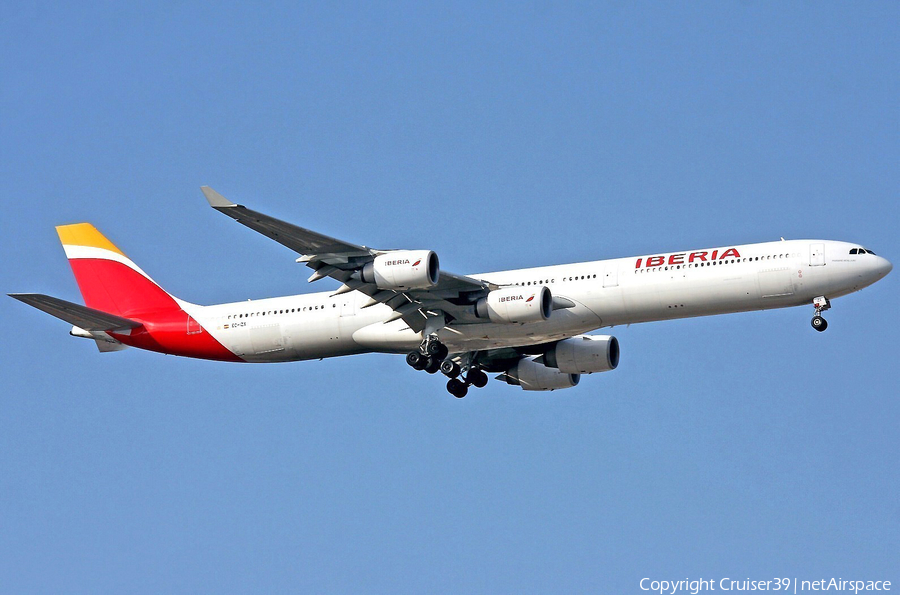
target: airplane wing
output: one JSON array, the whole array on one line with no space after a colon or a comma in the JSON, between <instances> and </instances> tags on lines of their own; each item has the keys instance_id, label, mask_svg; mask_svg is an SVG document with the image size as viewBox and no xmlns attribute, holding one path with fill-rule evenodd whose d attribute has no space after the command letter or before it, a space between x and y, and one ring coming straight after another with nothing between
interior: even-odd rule
<instances>
[{"instance_id":1,"label":"airplane wing","mask_svg":"<svg viewBox=\"0 0 900 595\"><path fill-rule=\"evenodd\" d=\"M211 207L244 225L276 241L301 255L298 260L314 270L310 282L329 276L344 284L334 295L356 290L368 295L371 299L363 308L383 302L396 312L387 322L402 318L414 331L418 332L429 326L429 320L448 316L459 323L476 322L472 304L496 286L467 276L441 271L436 285L428 289L399 291L379 289L376 285L362 281L358 272L378 255L386 252L346 242L291 224L231 202L208 186L200 187Z\"/></svg>"},{"instance_id":2,"label":"airplane wing","mask_svg":"<svg viewBox=\"0 0 900 595\"><path fill-rule=\"evenodd\" d=\"M7 295L63 320L86 331L119 331L128 330L142 326L142 323L53 297L41 294L9 294Z\"/></svg>"},{"instance_id":3,"label":"airplane wing","mask_svg":"<svg viewBox=\"0 0 900 595\"><path fill-rule=\"evenodd\" d=\"M372 255L372 251L365 247L345 242L280 220L231 202L208 186L200 187L211 207L244 225L276 241L302 255L313 255L326 259L332 254L339 259L364 258Z\"/></svg>"}]
</instances>

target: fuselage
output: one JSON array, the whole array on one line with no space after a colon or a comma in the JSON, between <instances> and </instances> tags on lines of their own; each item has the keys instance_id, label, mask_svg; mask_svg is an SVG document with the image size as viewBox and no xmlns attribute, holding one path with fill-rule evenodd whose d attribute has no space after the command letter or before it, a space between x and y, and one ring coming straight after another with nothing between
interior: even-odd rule
<instances>
[{"instance_id":1,"label":"fuselage","mask_svg":"<svg viewBox=\"0 0 900 595\"><path fill-rule=\"evenodd\" d=\"M535 345L617 325L804 305L821 295L831 299L859 290L879 280L891 270L891 263L853 243L819 240L790 240L668 253L469 275L499 286L519 286L526 292L546 285L555 297L566 298L572 306L555 310L550 318L542 322L502 324L492 323L450 324L438 331L439 338L452 352ZM179 303L197 324L196 334L207 333L240 361L257 362L295 361L369 352L406 352L422 343L422 333L412 331L402 320L387 321L394 311L381 303L367 307L369 296L353 291L339 295L324 292L206 306ZM123 343L130 344L129 336L118 337Z\"/></svg>"}]
</instances>

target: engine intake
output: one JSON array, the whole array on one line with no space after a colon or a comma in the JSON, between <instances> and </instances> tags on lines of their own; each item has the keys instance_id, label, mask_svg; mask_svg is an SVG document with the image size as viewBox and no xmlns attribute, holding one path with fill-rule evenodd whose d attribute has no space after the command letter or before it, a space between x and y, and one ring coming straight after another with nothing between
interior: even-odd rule
<instances>
[{"instance_id":1,"label":"engine intake","mask_svg":"<svg viewBox=\"0 0 900 595\"><path fill-rule=\"evenodd\" d=\"M553 308L553 298L549 289L545 286L526 288L517 286L494 290L476 303L475 309L477 317L488 319L496 323L517 323L540 322L549 318Z\"/></svg>"},{"instance_id":2,"label":"engine intake","mask_svg":"<svg viewBox=\"0 0 900 595\"><path fill-rule=\"evenodd\" d=\"M542 360L545 365L557 369L562 372L576 374L586 374L609 371L615 369L619 363L620 351L617 339L612 336L597 336L581 335L560 341L544 353Z\"/></svg>"},{"instance_id":3,"label":"engine intake","mask_svg":"<svg viewBox=\"0 0 900 595\"><path fill-rule=\"evenodd\" d=\"M580 375L576 373L565 373L553 368L549 368L531 358L523 358L512 368L498 378L512 385L516 385L527 391L541 391L554 390L573 387L577 385L580 379Z\"/></svg>"},{"instance_id":4,"label":"engine intake","mask_svg":"<svg viewBox=\"0 0 900 595\"><path fill-rule=\"evenodd\" d=\"M425 250L415 251L393 251L377 256L372 262L368 263L362 268L361 275L362 280L367 283L373 283L380 289L400 290L413 289L427 289L437 285L439 278L439 261L436 252Z\"/></svg>"}]
</instances>

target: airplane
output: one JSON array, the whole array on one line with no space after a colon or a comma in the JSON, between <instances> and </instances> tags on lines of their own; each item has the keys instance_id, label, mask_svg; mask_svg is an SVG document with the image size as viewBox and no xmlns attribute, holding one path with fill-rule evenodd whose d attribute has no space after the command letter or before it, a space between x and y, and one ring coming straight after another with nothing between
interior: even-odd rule
<instances>
[{"instance_id":1,"label":"airplane","mask_svg":"<svg viewBox=\"0 0 900 595\"><path fill-rule=\"evenodd\" d=\"M821 314L831 307L831 300L868 287L892 271L892 263L859 244L824 240L783 240L460 276L441 269L436 252L429 250L379 250L339 240L280 220L229 201L206 185L201 189L211 207L294 251L312 272L309 283L329 277L341 283L337 290L206 306L193 304L170 295L89 222L56 227L85 306L42 294L8 294L12 297L74 325L69 334L93 340L102 353L133 347L180 356L232 362L280 362L317 359L370 352L406 354L406 362L414 369L447 376L446 391L461 399L471 386L484 387L491 372L496 379L529 391L549 391L577 386L581 375L615 370L621 355L616 337L586 333L619 325L806 305L814 306L813 329L824 332L828 324Z\"/></svg>"}]
</instances>

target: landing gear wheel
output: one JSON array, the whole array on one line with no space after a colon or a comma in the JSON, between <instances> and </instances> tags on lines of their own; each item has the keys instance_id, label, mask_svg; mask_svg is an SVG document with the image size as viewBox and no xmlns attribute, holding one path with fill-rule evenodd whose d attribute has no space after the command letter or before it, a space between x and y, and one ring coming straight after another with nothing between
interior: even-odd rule
<instances>
[{"instance_id":1,"label":"landing gear wheel","mask_svg":"<svg viewBox=\"0 0 900 595\"><path fill-rule=\"evenodd\" d=\"M413 368L417 370L424 370L428 363L428 358L417 351L414 351L407 354L406 359L407 364Z\"/></svg>"},{"instance_id":2,"label":"landing gear wheel","mask_svg":"<svg viewBox=\"0 0 900 595\"><path fill-rule=\"evenodd\" d=\"M814 329L820 332L825 331L827 327L827 321L822 317L817 315L812 318L811 324Z\"/></svg>"},{"instance_id":3,"label":"landing gear wheel","mask_svg":"<svg viewBox=\"0 0 900 595\"><path fill-rule=\"evenodd\" d=\"M451 378L456 378L460 373L460 368L458 364L450 360L444 360L440 365L440 371L445 375Z\"/></svg>"},{"instance_id":4,"label":"landing gear wheel","mask_svg":"<svg viewBox=\"0 0 900 595\"><path fill-rule=\"evenodd\" d=\"M465 397L468 391L468 388L466 384L457 378L451 378L447 383L447 389L450 394L457 398L461 398Z\"/></svg>"},{"instance_id":5,"label":"landing gear wheel","mask_svg":"<svg viewBox=\"0 0 900 595\"><path fill-rule=\"evenodd\" d=\"M439 370L442 362L434 357L430 356L426 358L427 363L423 370L430 374L434 374Z\"/></svg>"},{"instance_id":6,"label":"landing gear wheel","mask_svg":"<svg viewBox=\"0 0 900 595\"><path fill-rule=\"evenodd\" d=\"M440 361L444 360L447 356L449 352L448 348L439 341L433 340L426 343L424 350L426 354L434 357Z\"/></svg>"},{"instance_id":7,"label":"landing gear wheel","mask_svg":"<svg viewBox=\"0 0 900 595\"><path fill-rule=\"evenodd\" d=\"M466 381L470 384L478 388L482 388L486 385L488 381L488 377L486 373L479 369L473 369L468 372L466 377Z\"/></svg>"}]
</instances>

